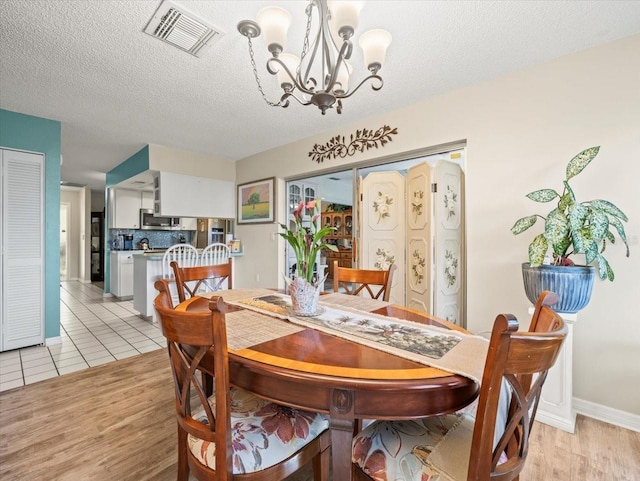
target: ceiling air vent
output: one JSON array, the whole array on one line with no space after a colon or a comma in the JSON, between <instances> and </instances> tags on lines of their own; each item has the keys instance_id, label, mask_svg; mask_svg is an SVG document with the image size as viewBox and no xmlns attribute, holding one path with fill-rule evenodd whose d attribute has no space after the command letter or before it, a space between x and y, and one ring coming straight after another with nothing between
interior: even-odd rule
<instances>
[{"instance_id":1,"label":"ceiling air vent","mask_svg":"<svg viewBox=\"0 0 640 481\"><path fill-rule=\"evenodd\" d=\"M203 52L224 35L222 31L216 28L169 0L164 0L146 26L144 32L193 55L197 57L202 56Z\"/></svg>"}]
</instances>

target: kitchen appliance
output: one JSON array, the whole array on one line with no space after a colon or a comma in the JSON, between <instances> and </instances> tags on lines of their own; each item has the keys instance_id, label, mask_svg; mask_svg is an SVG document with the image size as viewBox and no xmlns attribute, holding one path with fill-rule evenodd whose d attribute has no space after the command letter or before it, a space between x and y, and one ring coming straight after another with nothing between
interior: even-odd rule
<instances>
[{"instance_id":1,"label":"kitchen appliance","mask_svg":"<svg viewBox=\"0 0 640 481\"><path fill-rule=\"evenodd\" d=\"M232 227L232 219L221 219L197 218L196 243L196 248L203 248L212 243L226 243L227 235L231 233Z\"/></svg>"},{"instance_id":2,"label":"kitchen appliance","mask_svg":"<svg viewBox=\"0 0 640 481\"><path fill-rule=\"evenodd\" d=\"M123 234L123 250L133 250L133 235L129 234L125 234L124 236Z\"/></svg>"},{"instance_id":3,"label":"kitchen appliance","mask_svg":"<svg viewBox=\"0 0 640 481\"><path fill-rule=\"evenodd\" d=\"M141 229L148 230L180 230L180 217L154 216L153 209L140 209L140 223Z\"/></svg>"},{"instance_id":4,"label":"kitchen appliance","mask_svg":"<svg viewBox=\"0 0 640 481\"><path fill-rule=\"evenodd\" d=\"M138 244L139 249L143 250L145 251L150 249L149 243L149 239L147 238L141 238Z\"/></svg>"}]
</instances>

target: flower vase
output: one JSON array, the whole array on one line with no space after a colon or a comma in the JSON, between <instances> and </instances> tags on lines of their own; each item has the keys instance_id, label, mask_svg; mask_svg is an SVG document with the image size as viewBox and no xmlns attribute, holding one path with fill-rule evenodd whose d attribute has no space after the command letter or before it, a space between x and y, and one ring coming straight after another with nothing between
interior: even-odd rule
<instances>
[{"instance_id":1,"label":"flower vase","mask_svg":"<svg viewBox=\"0 0 640 481\"><path fill-rule=\"evenodd\" d=\"M311 316L317 313L318 307L318 302L321 289L322 283L309 283L304 277L297 277L293 280L286 279L288 283L294 314L304 316Z\"/></svg>"}]
</instances>

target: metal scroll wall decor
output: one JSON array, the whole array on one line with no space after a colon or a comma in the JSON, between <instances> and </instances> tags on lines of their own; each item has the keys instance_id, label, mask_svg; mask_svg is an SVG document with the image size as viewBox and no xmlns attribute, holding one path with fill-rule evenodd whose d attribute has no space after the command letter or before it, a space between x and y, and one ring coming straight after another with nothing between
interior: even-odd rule
<instances>
[{"instance_id":1,"label":"metal scroll wall decor","mask_svg":"<svg viewBox=\"0 0 640 481\"><path fill-rule=\"evenodd\" d=\"M392 135L398 135L397 128L392 128L385 124L384 126L374 131L369 129L357 130L355 134L351 134L349 143L345 143L345 136L338 135L332 138L325 144L315 144L309 154L313 161L320 163L327 159L345 158L347 156L351 156L358 152L364 152L365 149L384 147L387 143L392 141Z\"/></svg>"}]
</instances>

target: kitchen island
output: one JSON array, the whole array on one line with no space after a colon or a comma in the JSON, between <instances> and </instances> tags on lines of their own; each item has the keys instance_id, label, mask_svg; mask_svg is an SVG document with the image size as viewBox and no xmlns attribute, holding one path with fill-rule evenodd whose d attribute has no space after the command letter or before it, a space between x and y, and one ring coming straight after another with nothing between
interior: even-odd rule
<instances>
[{"instance_id":1,"label":"kitchen island","mask_svg":"<svg viewBox=\"0 0 640 481\"><path fill-rule=\"evenodd\" d=\"M160 250L152 250L140 255L134 256L133 273L134 280L133 291L133 306L143 317L153 317L155 322L155 313L153 307L153 301L157 294L154 284L156 280L162 278L162 263L164 252ZM174 294L174 303L177 303L177 292L175 292L175 287L172 283L171 287ZM231 252L230 257L238 257L244 254L241 252ZM198 249L198 254L201 254L202 249Z\"/></svg>"}]
</instances>

